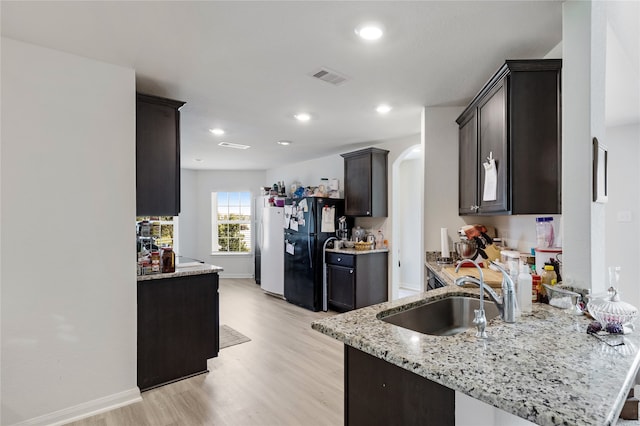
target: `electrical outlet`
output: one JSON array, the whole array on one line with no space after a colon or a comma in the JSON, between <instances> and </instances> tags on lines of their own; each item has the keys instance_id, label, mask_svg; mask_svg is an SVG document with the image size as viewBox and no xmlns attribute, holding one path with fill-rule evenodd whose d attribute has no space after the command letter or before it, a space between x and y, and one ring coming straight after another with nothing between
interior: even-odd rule
<instances>
[{"instance_id":1,"label":"electrical outlet","mask_svg":"<svg viewBox=\"0 0 640 426\"><path fill-rule=\"evenodd\" d=\"M627 210L623 210L625 211L618 211L617 214L617 222L622 222L627 223L632 221L632 215L631 211Z\"/></svg>"}]
</instances>

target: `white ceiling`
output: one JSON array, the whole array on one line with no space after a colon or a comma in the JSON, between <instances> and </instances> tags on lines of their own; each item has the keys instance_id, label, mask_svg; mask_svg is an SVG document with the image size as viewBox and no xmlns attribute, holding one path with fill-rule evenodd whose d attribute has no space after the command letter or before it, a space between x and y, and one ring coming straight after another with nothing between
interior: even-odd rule
<instances>
[{"instance_id":1,"label":"white ceiling","mask_svg":"<svg viewBox=\"0 0 640 426\"><path fill-rule=\"evenodd\" d=\"M136 69L137 91L187 101L182 110L182 167L197 169L265 169L288 163L347 151L373 142L419 134L421 107L465 105L505 59L543 58L562 39L562 3L558 1L526 1L496 2L474 1L280 1L68 2L1 1L0 5L2 36ZM385 37L376 43L366 43L355 37L354 28L365 21L376 21L384 25ZM349 77L348 81L336 87L308 75L320 67L327 67ZM303 124L293 120L293 113L304 110L313 114L313 121ZM380 102L387 102L394 108L387 116L379 116L373 108ZM235 150L216 146L221 141L250 145L249 150ZM223 127L228 133L220 139L207 132L212 127ZM294 141L288 148L275 144L280 139Z\"/></svg>"}]
</instances>

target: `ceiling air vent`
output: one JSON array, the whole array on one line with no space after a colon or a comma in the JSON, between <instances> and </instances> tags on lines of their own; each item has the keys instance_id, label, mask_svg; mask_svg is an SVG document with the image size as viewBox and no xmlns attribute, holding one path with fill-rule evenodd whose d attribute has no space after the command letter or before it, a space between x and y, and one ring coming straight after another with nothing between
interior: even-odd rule
<instances>
[{"instance_id":1,"label":"ceiling air vent","mask_svg":"<svg viewBox=\"0 0 640 426\"><path fill-rule=\"evenodd\" d=\"M337 72L324 67L309 74L313 77L331 84L335 85L339 85L344 82L348 80L348 77Z\"/></svg>"},{"instance_id":2,"label":"ceiling air vent","mask_svg":"<svg viewBox=\"0 0 640 426\"><path fill-rule=\"evenodd\" d=\"M239 149L247 149L251 147L247 145L245 145L232 143L226 142L220 142L218 145L222 147L232 148Z\"/></svg>"}]
</instances>

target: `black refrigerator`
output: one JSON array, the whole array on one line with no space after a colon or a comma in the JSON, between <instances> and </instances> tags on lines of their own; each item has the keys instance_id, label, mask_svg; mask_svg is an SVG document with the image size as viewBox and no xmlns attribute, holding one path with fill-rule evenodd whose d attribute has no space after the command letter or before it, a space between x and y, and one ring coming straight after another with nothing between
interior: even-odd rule
<instances>
[{"instance_id":1,"label":"black refrigerator","mask_svg":"<svg viewBox=\"0 0 640 426\"><path fill-rule=\"evenodd\" d=\"M338 218L344 215L344 199L339 199L312 197L306 197L298 199L287 199L285 206L285 219L289 211L291 215L288 227L285 227L284 295L285 299L291 303L315 311L321 310L323 305L323 245L329 237L334 236ZM325 222L323 227L323 210ZM329 227L329 219L332 223Z\"/></svg>"}]
</instances>

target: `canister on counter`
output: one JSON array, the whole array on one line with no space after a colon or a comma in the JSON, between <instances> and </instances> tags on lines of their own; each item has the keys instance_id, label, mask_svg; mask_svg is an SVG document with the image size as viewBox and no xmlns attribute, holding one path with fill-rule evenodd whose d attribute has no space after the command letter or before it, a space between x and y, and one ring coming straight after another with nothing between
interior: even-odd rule
<instances>
[{"instance_id":1,"label":"canister on counter","mask_svg":"<svg viewBox=\"0 0 640 426\"><path fill-rule=\"evenodd\" d=\"M175 272L175 254L171 247L164 247L162 253L162 273L171 273Z\"/></svg>"}]
</instances>

